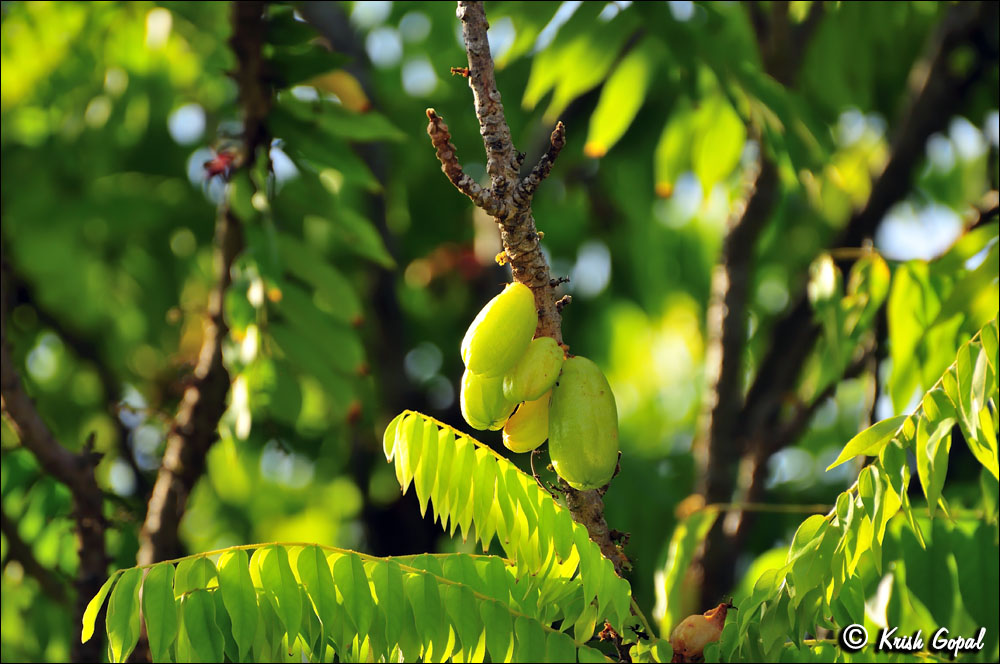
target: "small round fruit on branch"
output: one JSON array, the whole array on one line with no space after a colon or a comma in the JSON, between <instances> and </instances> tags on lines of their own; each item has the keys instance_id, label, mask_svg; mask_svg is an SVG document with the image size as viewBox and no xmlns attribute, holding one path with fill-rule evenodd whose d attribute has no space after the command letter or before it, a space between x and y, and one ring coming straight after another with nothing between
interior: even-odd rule
<instances>
[{"instance_id":1,"label":"small round fruit on branch","mask_svg":"<svg viewBox=\"0 0 1000 664\"><path fill-rule=\"evenodd\" d=\"M549 407L551 392L547 392L537 400L521 403L514 414L510 416L503 428L503 444L513 452L521 453L533 450L540 446L548 437Z\"/></svg>"},{"instance_id":2,"label":"small round fruit on branch","mask_svg":"<svg viewBox=\"0 0 1000 664\"><path fill-rule=\"evenodd\" d=\"M503 389L505 397L511 402L533 401L538 399L552 388L558 378L565 356L564 351L554 339L549 337L540 337L532 340L522 357L504 377Z\"/></svg>"},{"instance_id":3,"label":"small round fruit on branch","mask_svg":"<svg viewBox=\"0 0 1000 664\"><path fill-rule=\"evenodd\" d=\"M467 369L464 373L461 384L460 405L463 416L470 426L479 430L497 430L503 427L516 405L506 400L503 395L502 384L502 377L487 378L474 373Z\"/></svg>"},{"instance_id":4,"label":"small round fruit on branch","mask_svg":"<svg viewBox=\"0 0 1000 664\"><path fill-rule=\"evenodd\" d=\"M579 490L597 489L612 480L618 462L619 450L618 420L615 400L609 384L602 371L593 361L581 356L576 356L565 361L560 375L553 389L549 409L549 451L554 470L572 487Z\"/></svg>"},{"instance_id":5,"label":"small round fruit on branch","mask_svg":"<svg viewBox=\"0 0 1000 664\"><path fill-rule=\"evenodd\" d=\"M533 294L530 288L520 283L511 283L481 310L467 330L461 346L462 357L466 367L474 373L487 377L502 376L514 366L528 348L538 323L538 318Z\"/></svg>"},{"instance_id":6,"label":"small round fruit on branch","mask_svg":"<svg viewBox=\"0 0 1000 664\"><path fill-rule=\"evenodd\" d=\"M733 607L731 603L723 603L718 606L703 613L689 616L680 622L672 631L670 641L675 657L675 661L689 662L700 661L705 647L709 644L718 641L724 627L728 610Z\"/></svg>"}]
</instances>

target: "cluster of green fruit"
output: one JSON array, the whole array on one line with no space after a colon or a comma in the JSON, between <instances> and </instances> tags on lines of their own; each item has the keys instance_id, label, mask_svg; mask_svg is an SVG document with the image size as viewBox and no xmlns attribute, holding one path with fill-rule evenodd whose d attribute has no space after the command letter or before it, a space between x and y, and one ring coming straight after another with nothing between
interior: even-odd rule
<instances>
[{"instance_id":1,"label":"cluster of green fruit","mask_svg":"<svg viewBox=\"0 0 1000 664\"><path fill-rule=\"evenodd\" d=\"M535 449L548 439L551 462L556 472L574 488L581 490L598 488L610 481L617 465L619 451L617 409L608 381L595 362L580 356L566 358L563 348L551 337L533 338L538 321L533 292L524 284L512 283L483 308L468 329L460 348L466 368L461 385L461 411L469 425L480 430L503 430L503 445L515 452L527 452Z\"/></svg>"}]
</instances>

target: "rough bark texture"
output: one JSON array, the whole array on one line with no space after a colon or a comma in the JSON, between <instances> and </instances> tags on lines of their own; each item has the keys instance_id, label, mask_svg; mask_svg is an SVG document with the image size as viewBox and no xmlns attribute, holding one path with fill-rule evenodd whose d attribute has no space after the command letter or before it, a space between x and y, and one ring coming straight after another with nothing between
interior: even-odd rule
<instances>
[{"instance_id":1,"label":"rough bark texture","mask_svg":"<svg viewBox=\"0 0 1000 664\"><path fill-rule=\"evenodd\" d=\"M735 468L729 463L712 463L713 460L732 459L741 424L736 417L742 404L744 367L743 358L747 340L747 303L752 282L756 242L770 216L777 193L777 172L771 160L764 158L745 198L746 202L733 211L728 232L722 249L723 259L712 272L712 295L707 316L708 342L706 350L706 381L711 386L704 399L701 430L705 438L694 446L699 460L701 491L708 503L723 502L730 498Z\"/></svg>"},{"instance_id":2,"label":"rough bark texture","mask_svg":"<svg viewBox=\"0 0 1000 664\"><path fill-rule=\"evenodd\" d=\"M858 247L871 238L885 214L910 191L916 166L921 162L927 139L934 133L945 129L953 116L960 112L969 88L981 79L987 63L997 60L997 3L976 2L953 5L931 43L928 57L915 64L910 80L912 88L909 102L904 106L886 167L873 183L870 199L848 222L843 232L831 244L832 248ZM713 499L727 501L735 494L753 501L760 495L768 459L783 447L794 443L808 424L808 416L782 421L782 406L798 384L801 369L820 335L804 292L797 295L791 308L771 328L772 345L762 359L744 400L729 422L738 424L740 434L730 433L727 442L716 448L728 450L723 456L712 456L706 466L727 465L729 469L707 471L716 478L712 492ZM702 602L708 607L732 588L736 552L739 548L743 514L736 509L719 522L708 537L701 562ZM773 32L788 27L786 7L777 2L769 19L751 2L750 9L764 61L771 74L786 84L795 79L795 71L780 67L782 43L791 44L789 53L801 53L805 42L799 37L786 38ZM960 49L971 48L975 52L971 64L962 68L955 56ZM803 25L815 26L822 14L811 15ZM732 386L718 385L720 395L733 393ZM816 403L805 411L811 413Z\"/></svg>"},{"instance_id":3,"label":"rough bark texture","mask_svg":"<svg viewBox=\"0 0 1000 664\"><path fill-rule=\"evenodd\" d=\"M215 285L210 295L203 342L191 385L186 389L167 440L166 451L149 501L147 513L140 535L139 565L149 564L181 555L178 529L190 492L204 471L206 453L217 438L217 425L226 407L226 399L230 386L230 376L223 363L222 346L229 330L224 319L224 296L231 282L230 269L244 246L241 223L226 203L221 203L216 222L214 267ZM265 36L264 2L234 2L232 6L233 35L230 42L238 62L236 76L241 104L244 111L243 146L246 165L253 165L258 150L267 146L264 120L270 107L272 94L265 82L262 48Z\"/></svg>"},{"instance_id":4,"label":"rough bark texture","mask_svg":"<svg viewBox=\"0 0 1000 664\"><path fill-rule=\"evenodd\" d=\"M556 300L555 289L559 282L553 279L539 243L540 238L531 209L532 196L549 172L565 142L565 129L560 122L551 134L549 148L528 176L522 179L519 174L524 156L515 150L494 75L494 68L487 37L488 24L482 2L458 1L457 17L462 21L462 32L469 63L468 76L487 157L487 172L491 181L490 189L484 189L463 172L443 120L430 108L427 112L429 121L428 131L444 172L458 189L494 218L499 228L504 250L504 260L510 263L514 280L532 288L539 318L535 336L549 336L562 344L561 309L568 300ZM604 507L600 490L577 491L563 486L573 518L587 528L591 538L614 565L619 574L629 567L628 559L612 539L603 513Z\"/></svg>"},{"instance_id":5,"label":"rough bark texture","mask_svg":"<svg viewBox=\"0 0 1000 664\"><path fill-rule=\"evenodd\" d=\"M75 592L73 618L74 631L70 655L73 662L101 661L104 640L95 637L86 643L80 643L83 613L89 601L99 590L105 579L108 560L104 539L106 523L103 513L103 494L96 480L94 470L101 456L93 453L92 438L78 455L61 445L47 425L23 385L14 364L7 338L8 307L7 280L8 271L6 259L2 258L2 272L6 283L0 289L0 400L3 412L21 444L35 456L44 471L68 487L71 492L79 561L79 566L74 585ZM98 618L99 624L103 622L103 614ZM37 574L39 569L27 570Z\"/></svg>"}]
</instances>

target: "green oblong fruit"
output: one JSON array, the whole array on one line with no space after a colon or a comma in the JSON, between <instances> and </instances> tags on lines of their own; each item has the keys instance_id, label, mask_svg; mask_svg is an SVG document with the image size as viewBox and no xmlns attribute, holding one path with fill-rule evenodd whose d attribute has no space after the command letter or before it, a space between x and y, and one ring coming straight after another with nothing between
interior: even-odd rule
<instances>
[{"instance_id":1,"label":"green oblong fruit","mask_svg":"<svg viewBox=\"0 0 1000 664\"><path fill-rule=\"evenodd\" d=\"M503 428L503 444L513 452L521 453L534 450L548 438L549 406L551 392L547 392L539 399L522 403L506 422Z\"/></svg>"},{"instance_id":2,"label":"green oblong fruit","mask_svg":"<svg viewBox=\"0 0 1000 664\"><path fill-rule=\"evenodd\" d=\"M530 288L520 283L511 283L502 292L491 300L478 314L468 329L462 342L461 351L465 366L474 373L489 377L502 376L518 362L530 343L537 326L537 312L535 308L534 296Z\"/></svg>"},{"instance_id":3,"label":"green oblong fruit","mask_svg":"<svg viewBox=\"0 0 1000 664\"><path fill-rule=\"evenodd\" d=\"M512 402L535 401L551 389L558 377L564 360L564 351L554 339L549 337L540 337L532 340L522 357L504 377L503 388L505 397Z\"/></svg>"},{"instance_id":4,"label":"green oblong fruit","mask_svg":"<svg viewBox=\"0 0 1000 664\"><path fill-rule=\"evenodd\" d=\"M587 358L576 356L565 361L559 378L553 390L549 410L549 448L552 464L557 473L575 489L582 490L599 488L611 480L617 465L619 448L617 411L615 400L608 381L598 366Z\"/></svg>"},{"instance_id":5,"label":"green oblong fruit","mask_svg":"<svg viewBox=\"0 0 1000 664\"><path fill-rule=\"evenodd\" d=\"M489 378L476 374L467 369L463 375L461 386L460 405L463 416L470 426L479 430L497 430L503 427L516 405L506 400L503 396L501 377Z\"/></svg>"}]
</instances>

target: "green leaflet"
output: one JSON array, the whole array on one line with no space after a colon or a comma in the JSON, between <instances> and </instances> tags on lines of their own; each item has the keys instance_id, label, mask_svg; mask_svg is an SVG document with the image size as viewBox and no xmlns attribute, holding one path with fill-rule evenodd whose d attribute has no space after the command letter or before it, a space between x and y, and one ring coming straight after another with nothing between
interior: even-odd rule
<instances>
[{"instance_id":1,"label":"green leaflet","mask_svg":"<svg viewBox=\"0 0 1000 664\"><path fill-rule=\"evenodd\" d=\"M219 585L224 605L231 622L233 637L238 646L240 659L245 659L255 636L257 631L259 611L255 589L249 571L249 561L245 551L240 550L221 556L219 563Z\"/></svg>"},{"instance_id":2,"label":"green leaflet","mask_svg":"<svg viewBox=\"0 0 1000 664\"><path fill-rule=\"evenodd\" d=\"M803 641L801 635L815 633L818 625L835 631L864 618L871 591L868 579L879 578L880 593L887 593L886 620L893 625L927 616L941 624L951 623L960 605L969 615L993 625L998 613L995 588L995 522L942 519L931 520L938 506L948 510L942 496L950 449L950 435L956 423L960 425L972 451L984 467L982 478L995 487L995 424L981 415L979 404L998 400L995 364L987 355L998 325L994 319L957 350L954 360L923 397L915 412L885 420L862 432L846 446L837 464L856 454L877 455L877 459L862 470L855 485L838 497L835 508L827 515L813 515L804 520L794 535L783 567L763 572L749 597L740 602L736 627L724 629L718 652L727 659L807 657L826 662L832 655ZM918 475L928 500L928 516L917 514L906 495L910 479L907 449L916 455ZM903 519L891 520L901 510Z\"/></svg>"},{"instance_id":3,"label":"green leaflet","mask_svg":"<svg viewBox=\"0 0 1000 664\"><path fill-rule=\"evenodd\" d=\"M600 6L583 4L573 15L548 48L541 51L533 59L531 73L524 93L523 102L526 107L534 108L550 90L554 93L545 114L545 122L554 122L562 111L577 97L600 83L615 62L619 52L636 25L637 17L630 13L624 13L605 23L596 23L594 19L600 10ZM596 26L596 30L589 34L573 28L580 25Z\"/></svg>"},{"instance_id":4,"label":"green leaflet","mask_svg":"<svg viewBox=\"0 0 1000 664\"><path fill-rule=\"evenodd\" d=\"M348 321L340 321L318 308L312 296L306 291L291 283L286 283L281 286L282 297L276 307L287 324L303 337L309 349L318 354L321 361L339 374L346 376L355 376L362 372L364 364L364 352L357 331L348 325Z\"/></svg>"},{"instance_id":5,"label":"green leaflet","mask_svg":"<svg viewBox=\"0 0 1000 664\"><path fill-rule=\"evenodd\" d=\"M440 660L461 655L462 661L480 661L490 652L502 658L541 658L551 651L570 654L592 636L597 615L596 602L580 618L540 601L540 583L530 584L517 576L518 568L497 557L460 554L429 555L384 559L319 545L270 544L238 547L151 566L144 585L143 608L155 660L220 661L223 655L232 661L273 660L290 656L303 661L329 660L331 649L342 661L391 659L398 652L408 659ZM111 607L108 620L117 659L126 656L138 637L140 616L136 597L143 568L132 568L114 576ZM566 604L584 606L583 582L578 578L567 578L553 565ZM551 626L561 619L566 630L573 623L581 625L576 641ZM219 554L218 573L209 556ZM177 586L185 589L174 599ZM628 612L628 604L615 609Z\"/></svg>"},{"instance_id":6,"label":"green leaflet","mask_svg":"<svg viewBox=\"0 0 1000 664\"><path fill-rule=\"evenodd\" d=\"M86 608L83 617L83 622L81 634L81 642L85 643L92 637L94 632L96 619L112 586L118 579L124 571L120 570L111 575L104 583L95 597L91 599Z\"/></svg>"},{"instance_id":7,"label":"green leaflet","mask_svg":"<svg viewBox=\"0 0 1000 664\"><path fill-rule=\"evenodd\" d=\"M859 455L873 456L878 454L882 449L897 433L908 416L900 415L877 422L858 434L849 441L835 461L828 466L827 471Z\"/></svg>"},{"instance_id":8,"label":"green leaflet","mask_svg":"<svg viewBox=\"0 0 1000 664\"><path fill-rule=\"evenodd\" d=\"M917 425L915 449L918 475L928 502L927 508L929 516L933 517L943 488L948 465L948 458L951 447L951 430L955 423L953 418L945 418L938 422L933 431L929 431L930 424L927 418L920 418Z\"/></svg>"},{"instance_id":9,"label":"green leaflet","mask_svg":"<svg viewBox=\"0 0 1000 664\"><path fill-rule=\"evenodd\" d=\"M686 615L681 613L681 588L684 577L696 551L714 524L718 515L718 509L706 509L694 513L676 525L671 538L664 568L664 580L657 588L658 603L666 607L660 625L662 634L669 635L675 624Z\"/></svg>"},{"instance_id":10,"label":"green leaflet","mask_svg":"<svg viewBox=\"0 0 1000 664\"><path fill-rule=\"evenodd\" d=\"M375 111L368 111L362 114L347 109L342 104L326 103L319 105L300 101L289 95L282 95L279 99L277 112L286 113L301 125L320 135L333 135L354 142L364 142L380 140L398 141L405 139L406 135L390 123L386 117Z\"/></svg>"},{"instance_id":11,"label":"green leaflet","mask_svg":"<svg viewBox=\"0 0 1000 664\"><path fill-rule=\"evenodd\" d=\"M271 546L264 552L261 564L261 579L265 590L284 626L287 636L287 642L290 648L298 636L302 618L302 605L299 586L292 572L289 562L288 553L285 547Z\"/></svg>"},{"instance_id":12,"label":"green leaflet","mask_svg":"<svg viewBox=\"0 0 1000 664\"><path fill-rule=\"evenodd\" d=\"M511 616L505 612L494 602L483 602L480 607L481 615L485 629L487 649L492 660L496 662L510 661L513 646L513 640Z\"/></svg>"},{"instance_id":13,"label":"green leaflet","mask_svg":"<svg viewBox=\"0 0 1000 664\"><path fill-rule=\"evenodd\" d=\"M142 578L142 569L133 568L124 572L111 593L106 623L110 657L112 661L121 662L125 661L134 648L140 636L138 593Z\"/></svg>"},{"instance_id":14,"label":"green leaflet","mask_svg":"<svg viewBox=\"0 0 1000 664\"><path fill-rule=\"evenodd\" d=\"M210 593L206 590L198 589L190 592L181 598L181 609L184 630L191 649L192 661L211 663L222 661L224 646L224 638L215 621L215 605Z\"/></svg>"},{"instance_id":15,"label":"green leaflet","mask_svg":"<svg viewBox=\"0 0 1000 664\"><path fill-rule=\"evenodd\" d=\"M546 651L546 635L538 623L519 616L515 621L515 633L517 640L517 644L515 652L515 661L522 662L540 662L545 661Z\"/></svg>"},{"instance_id":16,"label":"green leaflet","mask_svg":"<svg viewBox=\"0 0 1000 664\"><path fill-rule=\"evenodd\" d=\"M172 564L162 563L150 568L142 585L142 610L147 626L147 635L153 662L168 661L170 650L178 631L178 607L174 594L174 583L175 569Z\"/></svg>"},{"instance_id":17,"label":"green leaflet","mask_svg":"<svg viewBox=\"0 0 1000 664\"><path fill-rule=\"evenodd\" d=\"M283 266L289 274L310 285L318 296L337 305L330 313L344 323L352 323L361 316L362 310L360 298L353 288L350 281L324 257L318 254L316 250L297 238L287 233L277 233L274 239ZM273 246L267 248L273 250Z\"/></svg>"},{"instance_id":18,"label":"green leaflet","mask_svg":"<svg viewBox=\"0 0 1000 664\"><path fill-rule=\"evenodd\" d=\"M182 561L178 564L174 578L174 594L178 597L192 590L200 588L207 588L212 580L217 578L217 571L212 561L205 556L197 556Z\"/></svg>"},{"instance_id":19,"label":"green leaflet","mask_svg":"<svg viewBox=\"0 0 1000 664\"><path fill-rule=\"evenodd\" d=\"M561 507L528 476L507 460L468 436L419 413L405 411L389 425L383 446L387 459L393 462L404 493L412 482L423 507L424 496L430 501L443 524L449 520L454 530L457 522L465 534L469 525L475 525L476 537L486 551L494 536L528 584L537 584L542 595L556 595L564 589L555 579L573 577L579 571L586 602L597 600L601 615L619 627L629 615L631 587L619 578L582 526L574 523L568 511ZM395 433L389 446L389 431L393 428ZM539 570L552 570L538 576Z\"/></svg>"},{"instance_id":20,"label":"green leaflet","mask_svg":"<svg viewBox=\"0 0 1000 664\"><path fill-rule=\"evenodd\" d=\"M647 37L629 51L618 64L603 86L597 107L591 117L584 152L591 157L602 157L623 136L632 123L645 100L649 85L663 55L656 41Z\"/></svg>"},{"instance_id":21,"label":"green leaflet","mask_svg":"<svg viewBox=\"0 0 1000 664\"><path fill-rule=\"evenodd\" d=\"M356 554L349 553L327 560L332 562L333 576L337 587L343 596L345 609L360 636L367 633L372 621L374 610L374 601L369 591L368 581L362 562Z\"/></svg>"},{"instance_id":22,"label":"green leaflet","mask_svg":"<svg viewBox=\"0 0 1000 664\"><path fill-rule=\"evenodd\" d=\"M678 177L690 168L692 137L695 131L695 114L686 98L682 97L677 100L676 105L663 129L654 152L655 187L657 195L670 198Z\"/></svg>"},{"instance_id":23,"label":"green leaflet","mask_svg":"<svg viewBox=\"0 0 1000 664\"><path fill-rule=\"evenodd\" d=\"M438 472L438 430L434 427L425 427L422 453L417 463L416 473L420 480L414 483L418 498L421 516L426 514L428 503Z\"/></svg>"},{"instance_id":24,"label":"green leaflet","mask_svg":"<svg viewBox=\"0 0 1000 664\"><path fill-rule=\"evenodd\" d=\"M384 631L387 643L392 644L399 642L400 636L409 617L404 598L403 578L400 566L395 562L390 560L383 563L370 563L368 573L373 582L376 599L376 605L380 620L384 625Z\"/></svg>"}]
</instances>

